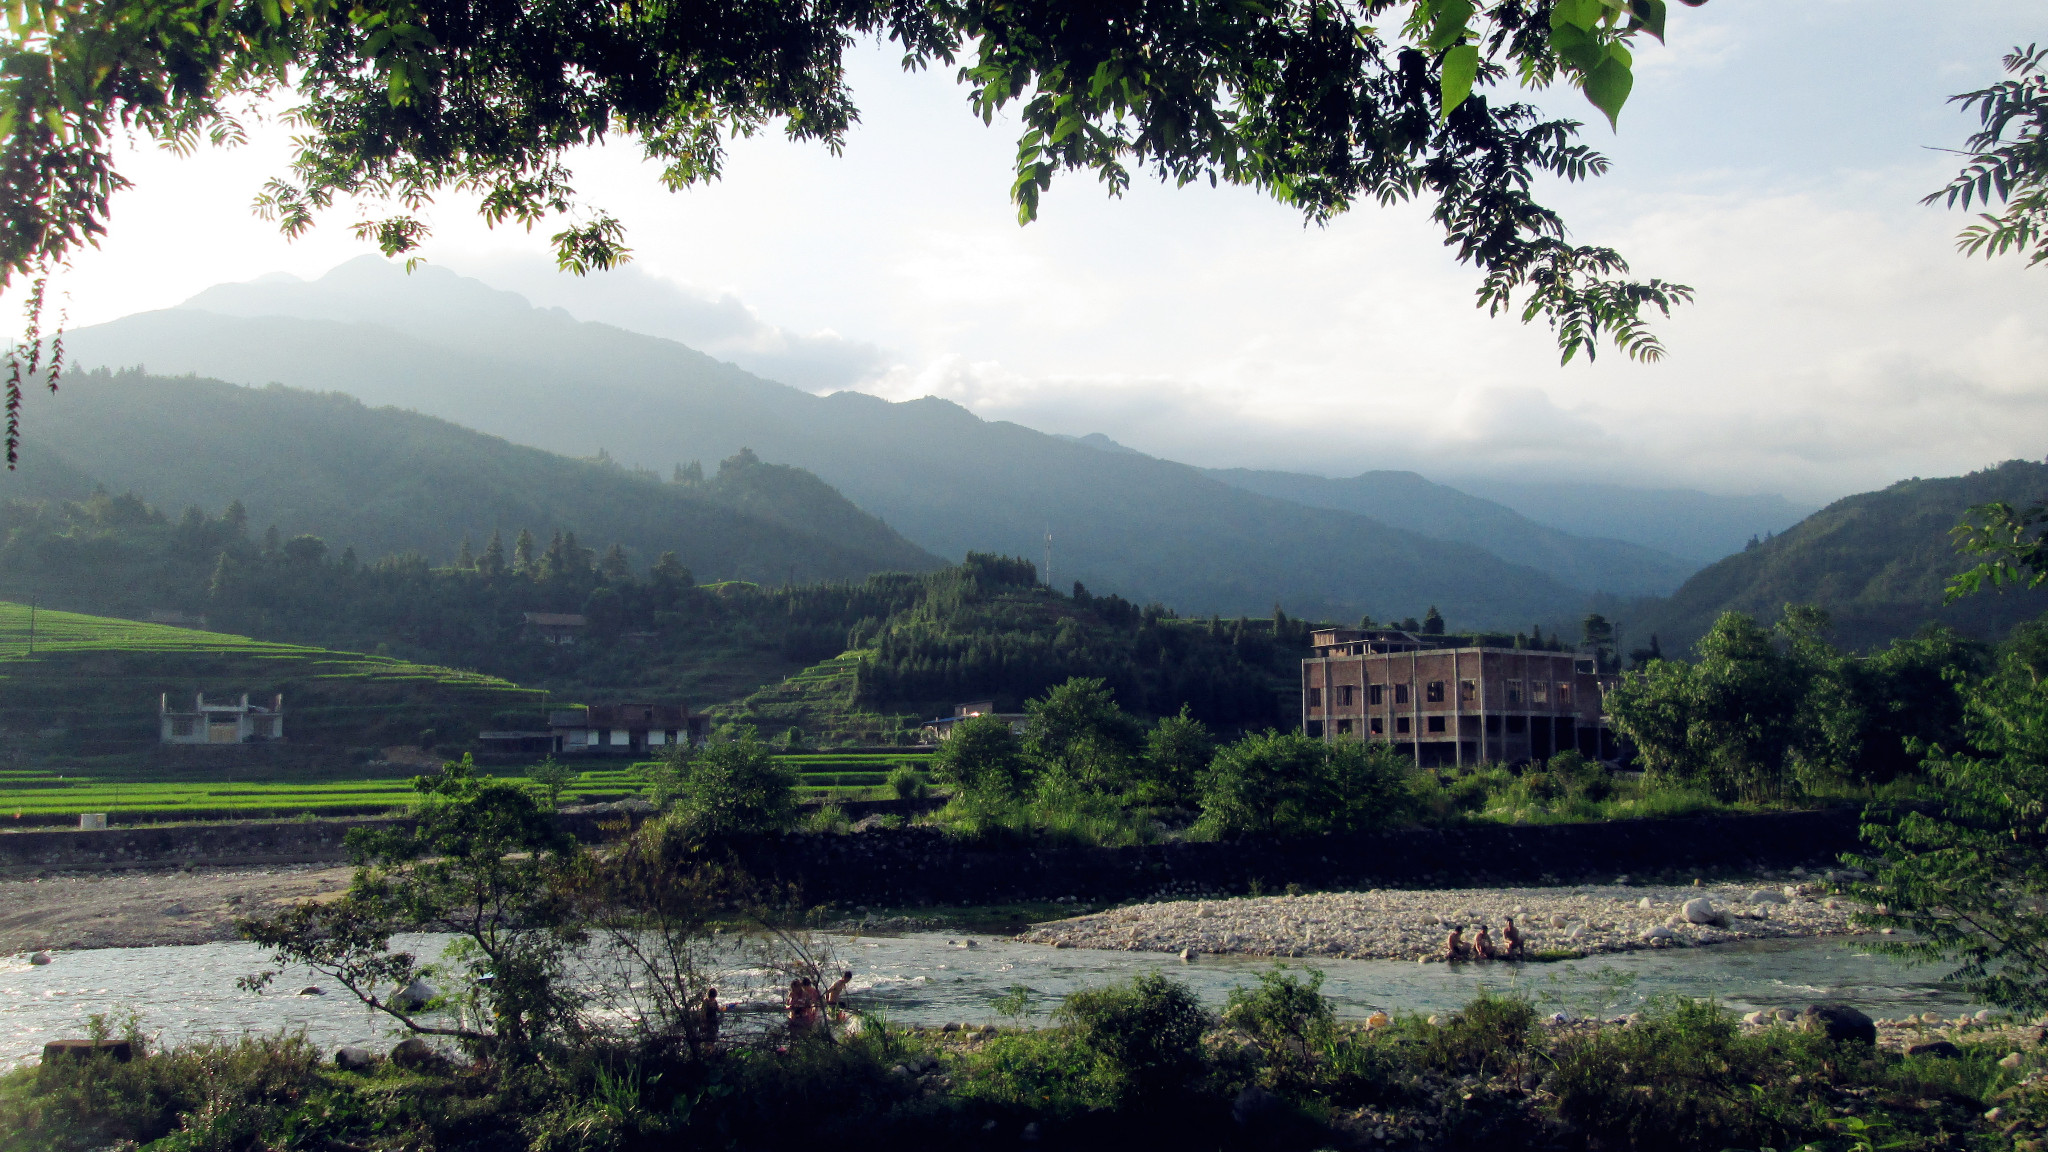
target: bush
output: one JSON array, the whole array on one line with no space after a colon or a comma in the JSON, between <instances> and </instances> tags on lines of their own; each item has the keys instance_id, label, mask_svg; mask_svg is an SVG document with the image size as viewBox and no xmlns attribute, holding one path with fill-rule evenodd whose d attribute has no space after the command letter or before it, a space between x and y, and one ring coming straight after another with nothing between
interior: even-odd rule
<instances>
[{"instance_id":1,"label":"bush","mask_svg":"<svg viewBox=\"0 0 2048 1152\"><path fill-rule=\"evenodd\" d=\"M1217 753L1202 783L1200 829L1211 835L1227 837L1251 834L1307 835L1384 826L1406 819L1413 809L1406 782L1409 760L1389 745L1348 741L1331 745L1301 734L1270 732L1246 736Z\"/></svg>"},{"instance_id":2,"label":"bush","mask_svg":"<svg viewBox=\"0 0 2048 1152\"><path fill-rule=\"evenodd\" d=\"M1225 1023L1246 1031L1257 1043L1276 1079L1289 1079L1306 1071L1316 1050L1327 1046L1334 1037L1335 1008L1320 992L1324 977L1322 971L1310 970L1305 984L1280 964L1258 976L1258 983L1251 988L1239 987L1230 991L1223 1017Z\"/></svg>"},{"instance_id":3,"label":"bush","mask_svg":"<svg viewBox=\"0 0 2048 1152\"><path fill-rule=\"evenodd\" d=\"M1056 1016L1073 1030L1075 1042L1094 1059L1098 1071L1113 1088L1114 1095L1125 1101L1154 1098L1181 1090L1202 1067L1200 1039L1210 1020L1191 988L1151 971L1123 983L1069 994Z\"/></svg>"},{"instance_id":4,"label":"bush","mask_svg":"<svg viewBox=\"0 0 2048 1152\"><path fill-rule=\"evenodd\" d=\"M1423 1033L1422 1061L1442 1072L1455 1075L1475 1074L1483 1076L1525 1071L1535 1036L1537 1014L1533 1004L1522 998L1496 996L1482 990L1478 997L1439 1026L1427 1028Z\"/></svg>"},{"instance_id":5,"label":"bush","mask_svg":"<svg viewBox=\"0 0 2048 1152\"><path fill-rule=\"evenodd\" d=\"M1829 1044L1822 1039L1782 1028L1744 1035L1730 1016L1711 1002L1673 999L1656 1002L1631 1025L1561 1042L1553 1052L1556 1064L1545 1085L1556 1095L1559 1115L1606 1148L1712 1151L1723 1148L1794 1147L1813 1129L1822 1062Z\"/></svg>"},{"instance_id":6,"label":"bush","mask_svg":"<svg viewBox=\"0 0 2048 1152\"><path fill-rule=\"evenodd\" d=\"M932 759L932 773L940 781L954 786L964 794L983 797L1010 797L1022 794L1029 774L1022 744L1008 722L992 715L965 720L955 725Z\"/></svg>"},{"instance_id":7,"label":"bush","mask_svg":"<svg viewBox=\"0 0 2048 1152\"><path fill-rule=\"evenodd\" d=\"M679 781L670 820L699 843L776 833L791 827L795 819L794 777L777 763L767 747L752 738L711 744L689 756Z\"/></svg>"},{"instance_id":8,"label":"bush","mask_svg":"<svg viewBox=\"0 0 2048 1152\"><path fill-rule=\"evenodd\" d=\"M907 765L898 765L887 775L886 786L899 801L923 800L927 792L927 787L922 777Z\"/></svg>"}]
</instances>

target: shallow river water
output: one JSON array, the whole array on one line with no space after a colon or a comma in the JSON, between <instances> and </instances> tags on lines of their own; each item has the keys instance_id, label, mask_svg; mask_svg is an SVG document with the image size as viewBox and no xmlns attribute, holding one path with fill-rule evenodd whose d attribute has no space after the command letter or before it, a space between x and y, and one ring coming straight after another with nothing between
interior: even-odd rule
<instances>
[{"instance_id":1,"label":"shallow river water","mask_svg":"<svg viewBox=\"0 0 2048 1152\"><path fill-rule=\"evenodd\" d=\"M1527 992L1547 1011L1615 1016L1660 993L1715 998L1739 1011L1780 1006L1799 1008L1822 998L1850 1002L1877 1018L1931 1010L1953 1013L1974 1006L1936 981L1938 969L1907 966L1871 952L1858 937L1823 937L1605 955L1549 964L1419 964L1394 961L1319 960L1325 990L1345 1017L1362 1017L1375 1009L1431 1011L1455 1009L1483 989ZM271 992L259 996L236 989L236 978L267 968L264 951L249 943L62 952L47 966L29 966L19 957L0 960L0 1068L34 1058L48 1040L83 1035L89 1014L135 1012L162 1043L302 1028L325 1048L345 1043L389 1044L394 1031L343 994L300 996L296 989L324 981L311 972L281 973ZM941 932L880 937L825 937L833 967L856 972L847 1002L903 1023L999 1022L991 1002L1016 984L1030 989L1041 1014L1068 992L1157 968L1187 982L1214 1005L1273 964L1271 960L1205 956L1190 964L1165 954L1067 949L978 937L972 949ZM721 980L728 1002L765 1001L772 993L767 972L737 970ZM431 940L415 939L410 945L423 954L433 951Z\"/></svg>"}]
</instances>

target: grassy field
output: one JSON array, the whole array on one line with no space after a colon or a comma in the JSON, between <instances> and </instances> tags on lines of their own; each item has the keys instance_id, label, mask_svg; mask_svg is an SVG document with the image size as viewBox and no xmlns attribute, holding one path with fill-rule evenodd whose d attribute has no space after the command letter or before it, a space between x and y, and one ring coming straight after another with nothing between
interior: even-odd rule
<instances>
[{"instance_id":1,"label":"grassy field","mask_svg":"<svg viewBox=\"0 0 2048 1152\"><path fill-rule=\"evenodd\" d=\"M218 774L189 769L170 771L114 762L78 771L35 768L0 768L0 826L67 823L80 812L107 812L121 822L373 814L406 809L412 798L411 776L369 766L360 777L324 772L319 779L218 779ZM928 754L870 754L796 754L779 759L800 777L803 795L845 800L884 797L886 774L900 763L922 770ZM645 766L609 762L585 770L565 793L564 803L616 800L641 791ZM522 769L497 772L504 779L525 780Z\"/></svg>"},{"instance_id":2,"label":"grassy field","mask_svg":"<svg viewBox=\"0 0 2048 1152\"><path fill-rule=\"evenodd\" d=\"M285 696L286 738L300 742L373 747L394 744L467 742L476 731L524 716L537 723L546 695L488 675L370 655L259 641L244 637L112 618L32 609L0 601L0 732L37 737L39 742L156 741L158 702L165 692L187 707L193 694Z\"/></svg>"}]
</instances>

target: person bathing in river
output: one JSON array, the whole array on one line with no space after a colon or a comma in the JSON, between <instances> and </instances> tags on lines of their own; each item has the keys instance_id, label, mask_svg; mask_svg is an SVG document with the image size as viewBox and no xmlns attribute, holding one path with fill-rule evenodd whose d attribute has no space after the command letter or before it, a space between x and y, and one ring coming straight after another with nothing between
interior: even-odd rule
<instances>
[{"instance_id":1,"label":"person bathing in river","mask_svg":"<svg viewBox=\"0 0 2048 1152\"><path fill-rule=\"evenodd\" d=\"M823 995L823 1002L828 1020L842 1018L841 999L851 980L851 970L842 970L840 977L826 989Z\"/></svg>"},{"instance_id":2,"label":"person bathing in river","mask_svg":"<svg viewBox=\"0 0 2048 1152\"><path fill-rule=\"evenodd\" d=\"M814 1019L814 1015L804 981L801 978L791 981L786 1008L789 1029L792 1035L800 1035L808 1031Z\"/></svg>"},{"instance_id":3,"label":"person bathing in river","mask_svg":"<svg viewBox=\"0 0 2048 1152\"><path fill-rule=\"evenodd\" d=\"M1504 946L1504 958L1512 960L1521 960L1526 958L1525 942L1522 934L1510 916L1504 919L1502 935Z\"/></svg>"},{"instance_id":4,"label":"person bathing in river","mask_svg":"<svg viewBox=\"0 0 2048 1152\"><path fill-rule=\"evenodd\" d=\"M1496 953L1491 941L1486 924L1482 923L1478 926L1472 945L1473 952L1476 959L1485 960L1491 960L1496 958Z\"/></svg>"},{"instance_id":5,"label":"person bathing in river","mask_svg":"<svg viewBox=\"0 0 2048 1152\"><path fill-rule=\"evenodd\" d=\"M1446 939L1444 957L1446 961L1460 961L1470 959L1470 950L1463 938L1463 925L1453 925Z\"/></svg>"},{"instance_id":6,"label":"person bathing in river","mask_svg":"<svg viewBox=\"0 0 2048 1152\"><path fill-rule=\"evenodd\" d=\"M707 988L699 1008L700 1033L704 1046L708 1048L715 1048L718 1040L723 1010L717 998L717 988Z\"/></svg>"}]
</instances>

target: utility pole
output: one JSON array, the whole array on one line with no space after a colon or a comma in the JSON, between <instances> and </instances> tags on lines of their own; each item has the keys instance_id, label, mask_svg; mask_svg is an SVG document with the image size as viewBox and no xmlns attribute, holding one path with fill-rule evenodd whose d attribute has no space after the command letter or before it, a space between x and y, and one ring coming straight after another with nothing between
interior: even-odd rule
<instances>
[{"instance_id":1,"label":"utility pole","mask_svg":"<svg viewBox=\"0 0 2048 1152\"><path fill-rule=\"evenodd\" d=\"M1053 589L1052 562L1052 535L1048 523L1046 528L1045 539L1045 578L1048 589Z\"/></svg>"}]
</instances>

